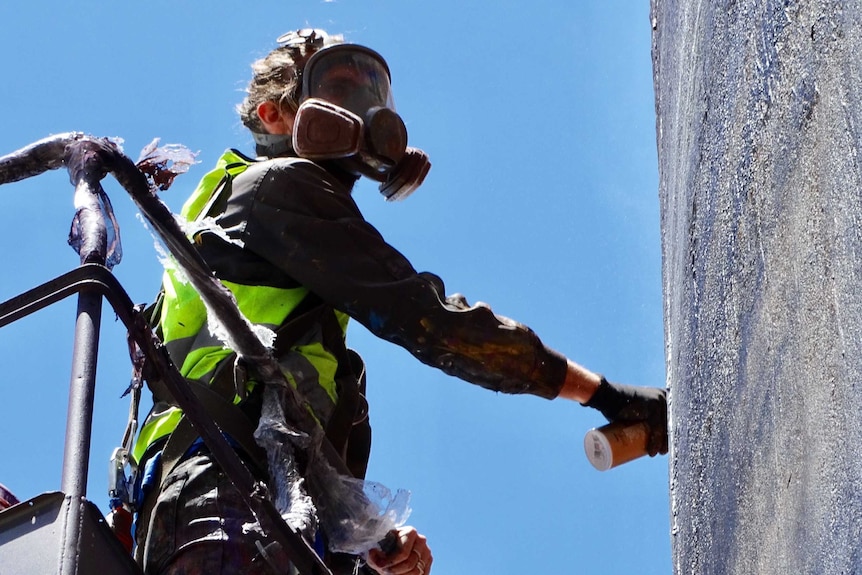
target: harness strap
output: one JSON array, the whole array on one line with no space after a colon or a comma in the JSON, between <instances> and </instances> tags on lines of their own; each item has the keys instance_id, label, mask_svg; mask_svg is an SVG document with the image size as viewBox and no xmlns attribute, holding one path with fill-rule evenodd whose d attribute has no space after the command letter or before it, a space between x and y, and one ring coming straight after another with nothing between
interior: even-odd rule
<instances>
[{"instance_id":1,"label":"harness strap","mask_svg":"<svg viewBox=\"0 0 862 575\"><path fill-rule=\"evenodd\" d=\"M267 470L265 451L254 440L255 425L237 405L226 400L214 390L198 382L189 381L189 386L223 434L241 450L255 467L259 475ZM198 439L199 435L184 415L169 437L162 452L160 484L164 480Z\"/></svg>"},{"instance_id":2,"label":"harness strap","mask_svg":"<svg viewBox=\"0 0 862 575\"><path fill-rule=\"evenodd\" d=\"M236 362L236 353L224 359L209 385L193 380L187 380L196 396L206 408L211 417L223 433L231 437L262 471L267 470L265 454L255 441L253 436L256 426L242 410L239 406L233 403L235 396L239 393L242 397L245 392L245 382L236 380L233 367ZM199 436L183 416L176 428L170 435L162 455L161 472L162 478L166 477ZM294 343L313 326L325 306L321 303L299 311L299 315L281 326L276 332L276 341L288 347ZM175 406L175 401L161 381L151 379L148 383L155 396Z\"/></svg>"},{"instance_id":3,"label":"harness strap","mask_svg":"<svg viewBox=\"0 0 862 575\"><path fill-rule=\"evenodd\" d=\"M354 350L344 348L344 358L339 358L339 371L344 370L344 374L336 374L336 381L338 385L338 400L326 426L326 436L353 475L358 478L364 478L370 451L370 426L368 426L368 405L365 398L366 384L365 366L361 358ZM359 430L368 427L367 434Z\"/></svg>"},{"instance_id":4,"label":"harness strap","mask_svg":"<svg viewBox=\"0 0 862 575\"><path fill-rule=\"evenodd\" d=\"M332 307L324 303L316 294L310 293L298 307L309 310L302 314L311 316L322 325L323 346L335 355L338 366L335 375L337 402L328 419L325 431L326 437L338 455L343 460L354 477L364 478L370 452L370 427L368 423L368 406L365 396L366 388L365 367L362 358L354 351L346 347L343 332ZM290 332L293 337L287 337L283 331L278 329L273 351L279 356L288 353L295 341L313 325L303 323L305 329L299 334L291 328Z\"/></svg>"}]
</instances>

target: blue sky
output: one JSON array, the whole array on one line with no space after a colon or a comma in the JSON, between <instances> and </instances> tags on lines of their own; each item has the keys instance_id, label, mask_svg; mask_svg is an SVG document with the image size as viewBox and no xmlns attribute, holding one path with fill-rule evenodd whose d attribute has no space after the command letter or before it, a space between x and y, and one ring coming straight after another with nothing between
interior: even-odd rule
<instances>
[{"instance_id":1,"label":"blue sky","mask_svg":"<svg viewBox=\"0 0 862 575\"><path fill-rule=\"evenodd\" d=\"M0 50L6 55L0 98L0 155L50 134L72 130L124 139L126 153L133 158L154 137L199 151L199 162L162 197L175 211L225 148L253 149L233 110L250 75L249 64L272 48L280 33L303 26L321 27L378 50L390 63L397 106L407 125L411 144L427 151L434 166L424 186L405 202L388 205L369 182L360 184L354 194L367 218L420 269L441 275L449 293L459 292L533 328L547 344L614 381L640 385L665 386L657 171L648 2L551 0L482 2L383 0L228 2L155 1L146 3L56 2L37 0L0 5ZM569 402L493 394L437 372L354 325L348 335L368 366L374 442L369 478L412 491L412 523L427 535L435 556L434 573L452 575L537 573L666 574L671 572L667 458L643 459L605 473L595 471L583 457L583 434L604 421L599 414ZM0 479L23 499L60 487L75 301L71 299L0 330L0 357L4 363L0 409ZM65 238L72 218L72 189L63 171L0 188L0 221L5 249L0 299L4 300L79 265ZM122 327L106 306L102 330L88 498L106 508L106 462L124 427L129 404L119 399L130 374ZM121 226L124 260L114 271L135 302L151 301L161 274L152 238L135 217L136 210L115 181L105 181Z\"/></svg>"}]
</instances>

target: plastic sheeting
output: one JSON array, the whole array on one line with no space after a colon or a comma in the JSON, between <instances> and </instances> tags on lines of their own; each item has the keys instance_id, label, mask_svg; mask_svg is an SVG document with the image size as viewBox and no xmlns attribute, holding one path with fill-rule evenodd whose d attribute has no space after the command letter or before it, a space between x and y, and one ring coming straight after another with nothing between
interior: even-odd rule
<instances>
[{"instance_id":1,"label":"plastic sheeting","mask_svg":"<svg viewBox=\"0 0 862 575\"><path fill-rule=\"evenodd\" d=\"M714 1L653 0L652 13L662 227L667 366L670 389L671 443L670 477L674 573L681 575L708 574L862 573L862 281L862 176L859 163L862 110L862 5L858 2L770 0Z\"/></svg>"}]
</instances>

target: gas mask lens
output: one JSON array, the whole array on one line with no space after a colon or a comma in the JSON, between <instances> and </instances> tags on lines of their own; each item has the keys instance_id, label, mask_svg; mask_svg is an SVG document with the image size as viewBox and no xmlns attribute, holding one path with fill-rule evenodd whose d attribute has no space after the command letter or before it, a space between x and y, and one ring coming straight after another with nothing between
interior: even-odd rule
<instances>
[{"instance_id":1,"label":"gas mask lens","mask_svg":"<svg viewBox=\"0 0 862 575\"><path fill-rule=\"evenodd\" d=\"M380 107L395 109L391 91L388 67L380 56L371 50L361 46L349 45L341 45L322 50L311 58L304 72L303 85L303 99L320 98L364 117L369 110Z\"/></svg>"}]
</instances>

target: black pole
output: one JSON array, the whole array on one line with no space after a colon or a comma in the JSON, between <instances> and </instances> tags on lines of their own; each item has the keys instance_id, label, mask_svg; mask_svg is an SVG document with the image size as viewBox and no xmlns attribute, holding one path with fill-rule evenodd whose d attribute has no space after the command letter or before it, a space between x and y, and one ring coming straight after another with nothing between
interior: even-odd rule
<instances>
[{"instance_id":1,"label":"black pole","mask_svg":"<svg viewBox=\"0 0 862 575\"><path fill-rule=\"evenodd\" d=\"M64 452L61 489L71 501L68 510L66 534L60 568L60 575L77 575L82 531L76 527L82 523L85 509L89 458L94 406L95 383L102 301L101 293L85 291L79 295L78 302L66 429L66 440Z\"/></svg>"},{"instance_id":2,"label":"black pole","mask_svg":"<svg viewBox=\"0 0 862 575\"><path fill-rule=\"evenodd\" d=\"M95 387L102 305L102 295L95 290L83 290L79 294L75 329L62 477L62 490L71 500L67 520L71 528L67 530L60 570L61 575L77 575L82 531L76 527L82 523L86 496L94 405ZM82 266L88 263L105 264L107 251L107 233L104 215L98 195L102 192L100 181L106 173L98 153L83 146L68 148L66 159L72 181L75 186L75 200L76 214L69 240L78 250Z\"/></svg>"},{"instance_id":3,"label":"black pole","mask_svg":"<svg viewBox=\"0 0 862 575\"><path fill-rule=\"evenodd\" d=\"M95 382L102 303L102 294L86 290L79 295L75 331L66 430L66 443L64 452L61 489L66 494L73 497L84 497L86 493L89 456L94 404Z\"/></svg>"}]
</instances>

